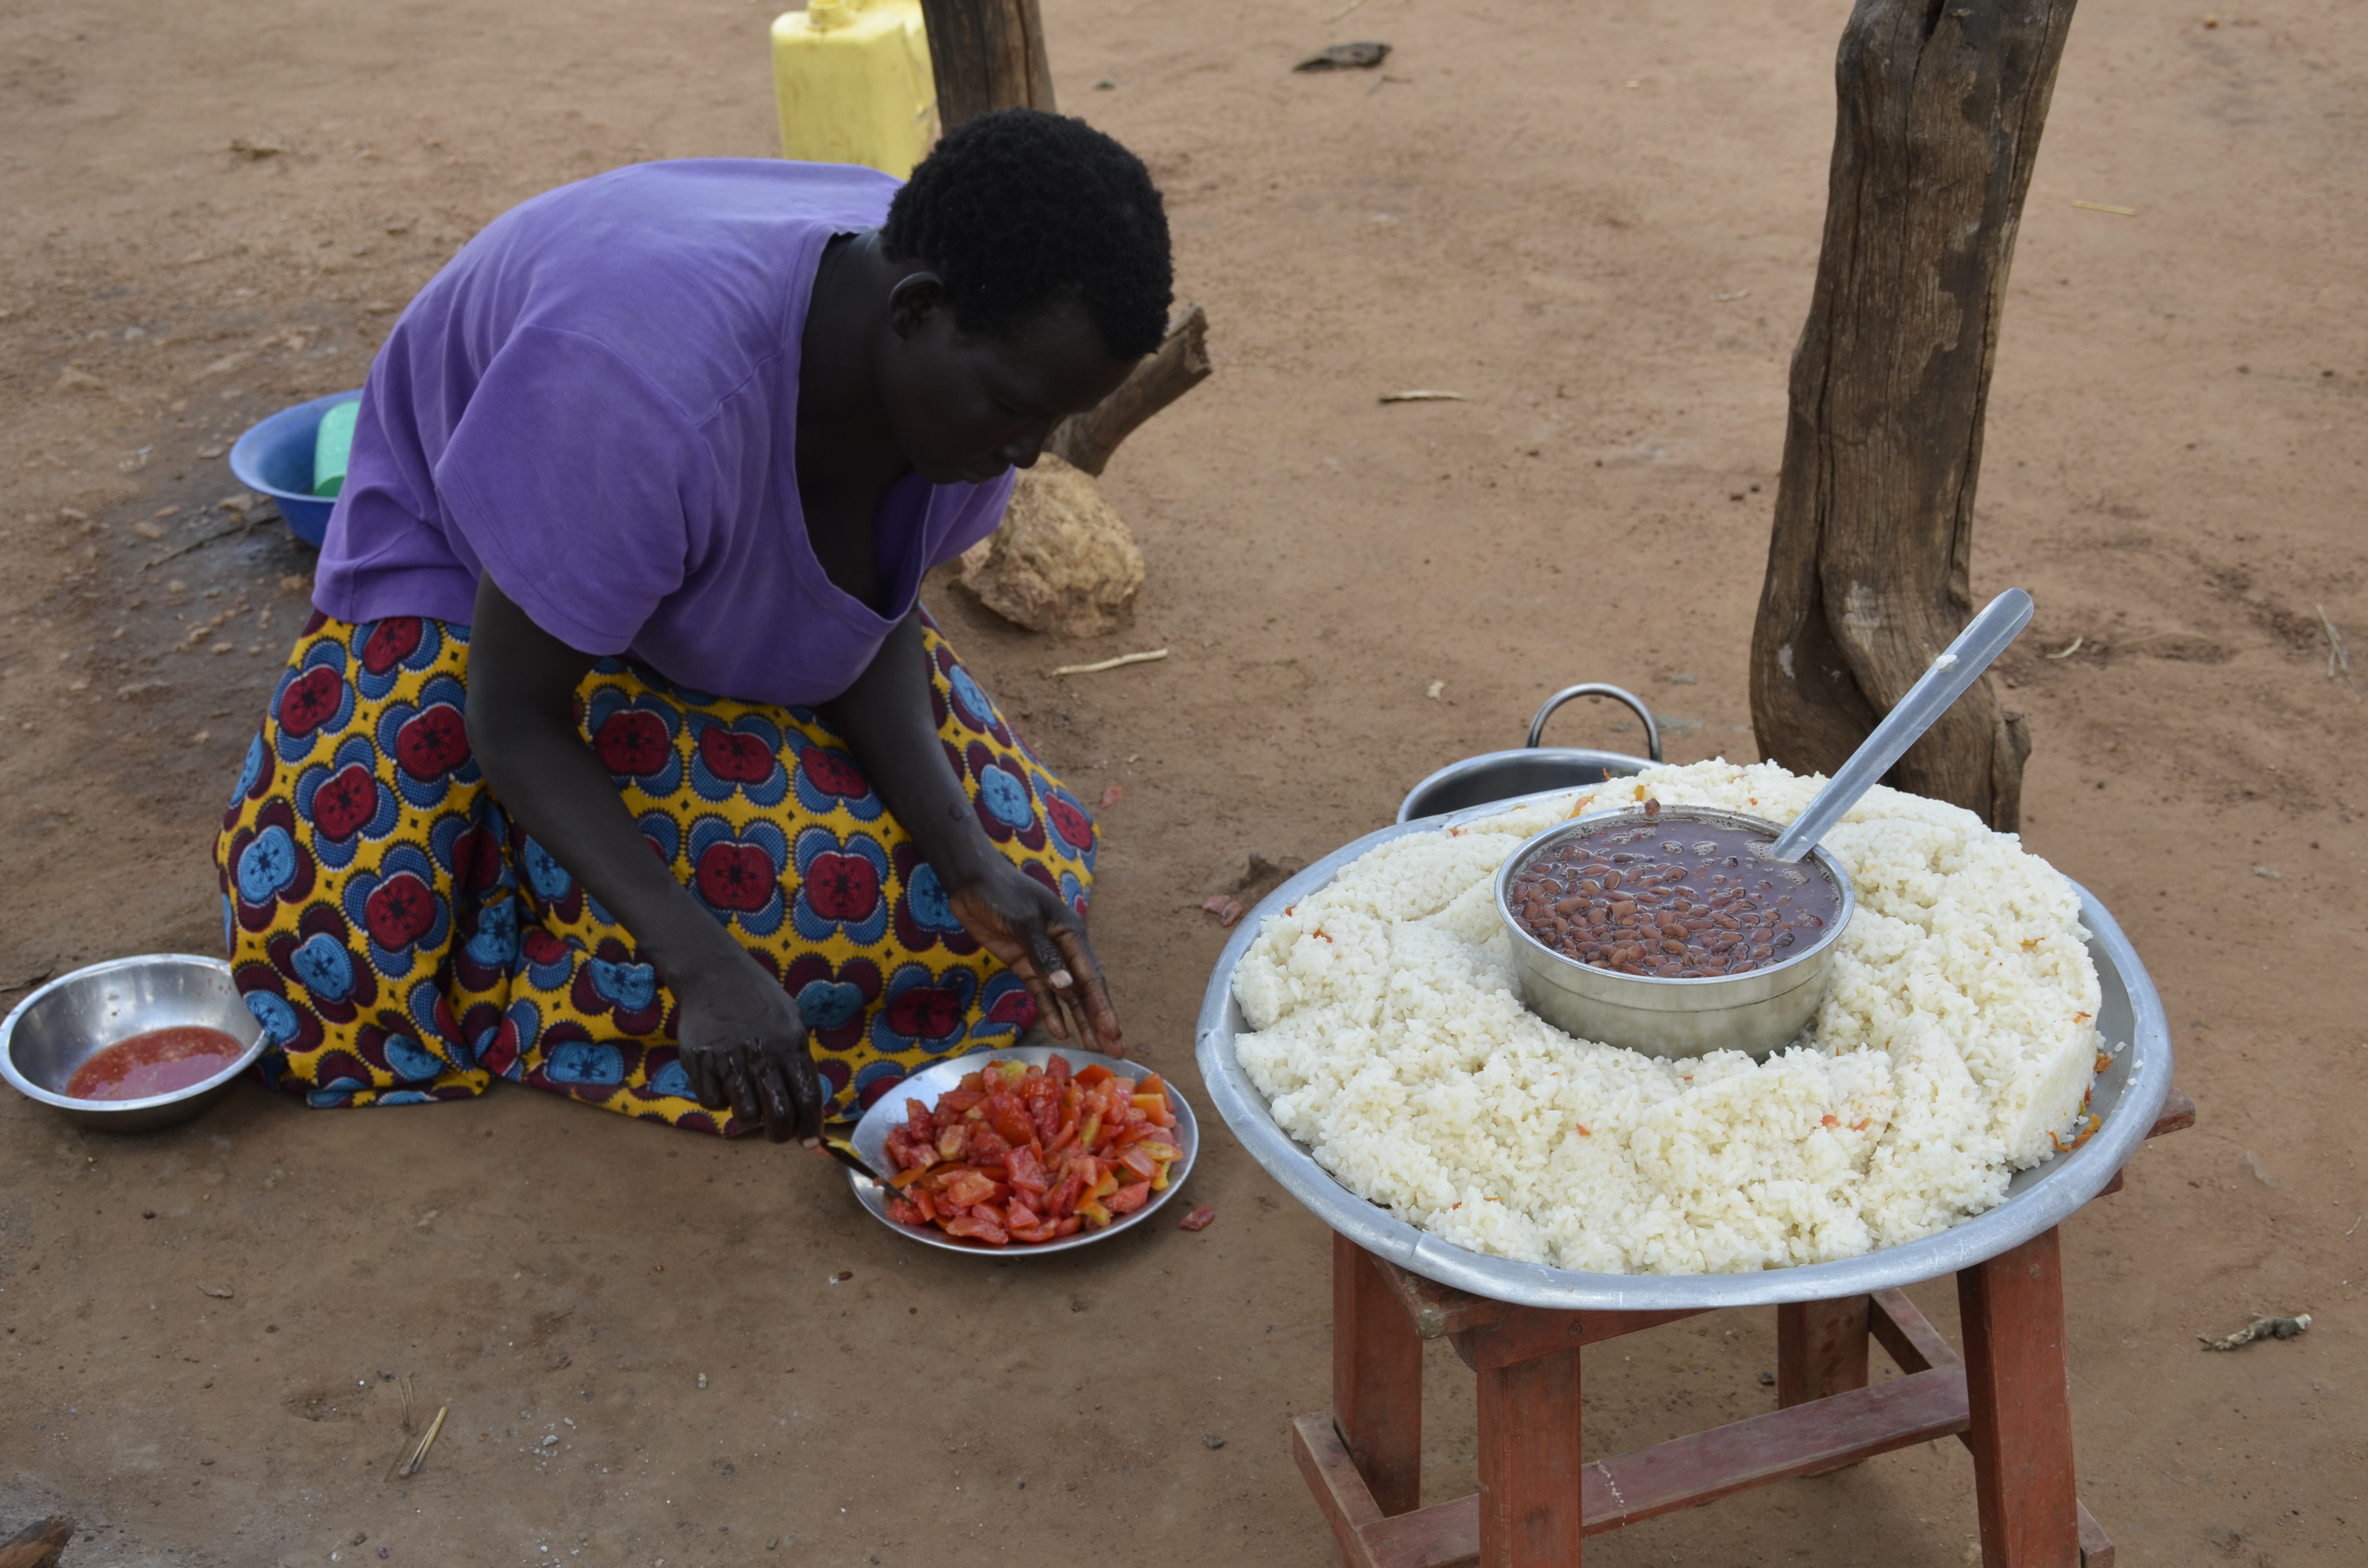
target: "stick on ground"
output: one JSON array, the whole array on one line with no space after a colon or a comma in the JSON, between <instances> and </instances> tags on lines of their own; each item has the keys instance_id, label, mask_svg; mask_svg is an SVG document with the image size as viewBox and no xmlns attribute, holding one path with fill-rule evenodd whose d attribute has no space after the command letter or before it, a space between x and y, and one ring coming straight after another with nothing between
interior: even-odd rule
<instances>
[{"instance_id":1,"label":"stick on ground","mask_svg":"<svg viewBox=\"0 0 2368 1568\"><path fill-rule=\"evenodd\" d=\"M449 1410L449 1406L440 1406L423 1437L410 1451L397 1461L388 1479L404 1478L417 1474L445 1420Z\"/></svg>"},{"instance_id":2,"label":"stick on ground","mask_svg":"<svg viewBox=\"0 0 2368 1568\"><path fill-rule=\"evenodd\" d=\"M2340 679L2357 702L2362 697L2359 686L2351 672L2346 649L2340 635L2334 627L2323 606L2315 606L2328 644L2328 677L2331 680Z\"/></svg>"},{"instance_id":3,"label":"stick on ground","mask_svg":"<svg viewBox=\"0 0 2368 1568\"><path fill-rule=\"evenodd\" d=\"M1057 667L1053 673L1057 676L1099 673L1127 665L1166 660L1169 650L1162 649L1121 655L1092 664Z\"/></svg>"}]
</instances>

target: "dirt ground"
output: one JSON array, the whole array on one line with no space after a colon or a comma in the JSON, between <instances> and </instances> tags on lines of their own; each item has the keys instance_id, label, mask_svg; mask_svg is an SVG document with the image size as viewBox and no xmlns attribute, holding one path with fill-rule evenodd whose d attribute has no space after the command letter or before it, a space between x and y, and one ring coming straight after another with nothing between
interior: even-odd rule
<instances>
[{"instance_id":1,"label":"dirt ground","mask_svg":"<svg viewBox=\"0 0 2368 1568\"><path fill-rule=\"evenodd\" d=\"M1388 820L1406 787L1446 760L1513 744L1544 692L1588 677L1647 692L1679 758L1751 755L1744 666L1782 433L1785 366L1811 288L1832 120L1830 65L1844 4L1482 0L1196 4L1043 0L1060 99L1141 150L1169 193L1184 295L1208 307L1219 374L1133 440L1106 480L1151 563L1135 626L1096 643L1049 645L936 594L964 654L1081 793L1117 782L1094 928L1140 1056L1193 1089L1190 1025L1223 934L1196 907L1257 853L1314 857ZM632 1124L518 1089L426 1109L318 1115L251 1088L186 1130L134 1140L84 1134L7 1096L0 1135L0 1525L63 1508L85 1527L66 1563L939 1563L951 1561L1325 1563L1327 1542L1289 1458L1285 1422L1326 1398L1326 1238L1214 1125L1190 1195L1220 1214L1200 1236L1165 1225L1064 1258L985 1262L925 1252L870 1221L820 1160ZM2065 1231L2081 1492L2134 1563L2345 1564L2368 1561L2363 1106L2368 1106L2362 876L2368 708L2329 676L2322 621L2367 644L2368 12L2331 0L2203 8L2089 0L2074 28L2023 227L1993 393L1975 587L2026 585L2042 608L2005 676L2032 724L2027 841L2114 908L2162 987L2200 1118ZM310 558L276 526L233 533L226 439L286 402L357 384L393 312L477 226L532 192L632 160L774 150L762 6L419 0L398 6L8 0L0 26L0 986L129 951L219 949L209 845L239 756L302 610ZM1942 1443L1595 1539L1600 1564L1958 1564L1974 1536L1969 1463ZM1605 1454L1771 1406L1772 1312L1697 1318L1590 1354L1588 1440ZM1474 1485L1470 1374L1440 1351L1428 1435L1432 1498ZM401 1374L451 1415L423 1474L394 1485ZM1346 36L1394 43L1383 74L1291 74L1294 58ZM2265 1311L2313 1314L2307 1335L2221 1357L2196 1345ZM1611 710L1570 710L1554 739L1634 747ZM1053 665L1165 645L1167 663L1056 682ZM1381 392L1450 388L1470 402L1381 406ZM1946 1283L1918 1296L1954 1332Z\"/></svg>"}]
</instances>

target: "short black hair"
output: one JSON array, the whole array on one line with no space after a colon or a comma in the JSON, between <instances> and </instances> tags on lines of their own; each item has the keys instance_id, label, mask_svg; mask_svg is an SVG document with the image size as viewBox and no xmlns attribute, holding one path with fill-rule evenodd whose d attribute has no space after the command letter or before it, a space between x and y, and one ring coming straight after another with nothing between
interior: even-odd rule
<instances>
[{"instance_id":1,"label":"short black hair","mask_svg":"<svg viewBox=\"0 0 2368 1568\"><path fill-rule=\"evenodd\" d=\"M1174 293L1170 238L1162 199L1143 162L1115 140L1079 120L1030 108L1006 108L971 119L946 134L893 199L881 239L892 258L928 263L944 280L961 329L990 337L1009 338L1065 297L1077 299L1110 354L1130 358L1159 347Z\"/></svg>"}]
</instances>

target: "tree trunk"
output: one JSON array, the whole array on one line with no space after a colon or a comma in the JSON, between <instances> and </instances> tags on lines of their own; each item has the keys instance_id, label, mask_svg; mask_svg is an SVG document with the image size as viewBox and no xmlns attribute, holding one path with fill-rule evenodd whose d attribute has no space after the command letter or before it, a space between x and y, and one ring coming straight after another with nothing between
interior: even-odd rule
<instances>
[{"instance_id":1,"label":"tree trunk","mask_svg":"<svg viewBox=\"0 0 2368 1568\"><path fill-rule=\"evenodd\" d=\"M1212 373L1205 342L1206 322L1201 307L1193 303L1171 319L1160 348L1144 358L1117 390L1093 408L1064 420L1053 431L1046 449L1085 472L1099 476L1121 442L1136 427Z\"/></svg>"},{"instance_id":2,"label":"tree trunk","mask_svg":"<svg viewBox=\"0 0 2368 1568\"><path fill-rule=\"evenodd\" d=\"M1838 58L1839 111L1825 232L1813 302L1792 367L1788 427L1769 562L1752 646L1752 720L1763 754L1796 771L1832 771L1970 619L1971 533L1987 399L2013 243L2075 0L1857 0ZM1961 699L1892 772L1896 786L1967 807L2001 830L2016 829L2028 736L2021 715L2004 712L1986 679Z\"/></svg>"},{"instance_id":3,"label":"tree trunk","mask_svg":"<svg viewBox=\"0 0 2368 1568\"><path fill-rule=\"evenodd\" d=\"M72 1518L60 1514L27 1526L0 1545L0 1568L53 1568L64 1548L72 1541L76 1526Z\"/></svg>"},{"instance_id":4,"label":"tree trunk","mask_svg":"<svg viewBox=\"0 0 2368 1568\"><path fill-rule=\"evenodd\" d=\"M969 119L996 109L1022 106L1053 113L1055 107L1038 0L921 0L931 58L941 126L949 130Z\"/></svg>"}]
</instances>

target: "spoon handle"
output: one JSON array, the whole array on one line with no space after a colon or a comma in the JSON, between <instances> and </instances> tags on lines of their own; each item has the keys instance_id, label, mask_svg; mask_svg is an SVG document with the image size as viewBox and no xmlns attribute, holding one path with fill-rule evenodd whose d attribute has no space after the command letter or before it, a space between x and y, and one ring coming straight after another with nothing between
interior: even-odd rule
<instances>
[{"instance_id":1,"label":"spoon handle","mask_svg":"<svg viewBox=\"0 0 2368 1568\"><path fill-rule=\"evenodd\" d=\"M1790 863L1800 860L1938 720L2029 624L2034 609L2032 598L2021 588L2009 588L1992 600L1926 671L1767 852L1771 858Z\"/></svg>"}]
</instances>

